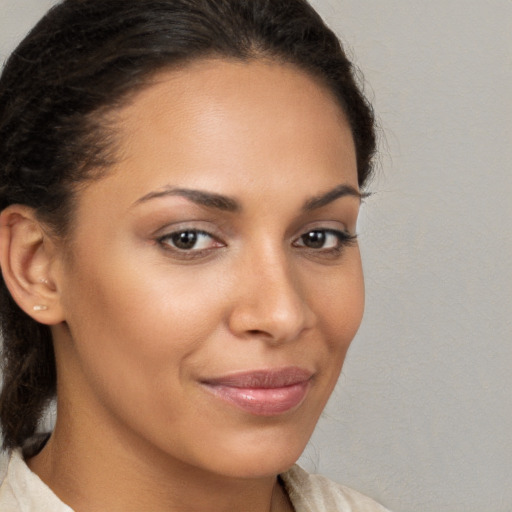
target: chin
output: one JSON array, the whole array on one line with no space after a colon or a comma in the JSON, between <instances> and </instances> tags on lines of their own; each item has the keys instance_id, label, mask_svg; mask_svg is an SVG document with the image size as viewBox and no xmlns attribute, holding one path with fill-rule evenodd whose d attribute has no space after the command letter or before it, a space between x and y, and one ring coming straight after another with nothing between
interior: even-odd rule
<instances>
[{"instance_id":1,"label":"chin","mask_svg":"<svg viewBox=\"0 0 512 512\"><path fill-rule=\"evenodd\" d=\"M310 435L298 434L284 431L280 433L275 431L271 436L268 432L257 434L251 439L242 439L230 446L224 446L221 453L213 459L216 463L218 473L237 478L263 478L277 475L286 471L294 465L304 450Z\"/></svg>"},{"instance_id":2,"label":"chin","mask_svg":"<svg viewBox=\"0 0 512 512\"><path fill-rule=\"evenodd\" d=\"M294 454L291 456L286 453L275 454L261 453L256 456L246 456L242 457L237 461L228 461L219 469L218 473L231 478L254 479L274 477L290 469L296 462L300 455Z\"/></svg>"}]
</instances>

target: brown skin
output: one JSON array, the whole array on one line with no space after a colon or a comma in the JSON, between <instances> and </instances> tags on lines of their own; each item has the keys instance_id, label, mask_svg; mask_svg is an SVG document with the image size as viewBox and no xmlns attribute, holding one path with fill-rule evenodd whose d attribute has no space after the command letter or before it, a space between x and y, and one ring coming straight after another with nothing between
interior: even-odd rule
<instances>
[{"instance_id":1,"label":"brown skin","mask_svg":"<svg viewBox=\"0 0 512 512\"><path fill-rule=\"evenodd\" d=\"M357 190L356 158L351 132L337 103L321 84L295 67L264 61L243 63L206 59L179 71L166 72L118 113L121 159L106 176L88 185L79 193L71 242L64 246L47 234L29 209L14 205L1 214L2 267L14 298L38 321L52 325L58 369L58 421L48 445L28 464L62 499L78 512L101 511L245 511L292 510L275 477L290 467L302 453L340 373L347 350L363 314L364 288L358 245L341 246L337 237L327 231L323 248L306 247L301 236L313 230L355 232L360 200L355 194L341 197L306 212L303 204L343 184ZM292 366L304 368L314 373L303 403L285 413L268 417L255 416L217 398L203 387L202 380L237 372ZM198 204L189 198L174 195L150 196L168 187L185 188L221 194L237 201L237 212ZM191 250L178 250L162 235L193 229L207 232ZM33 311L34 304L47 304L47 311Z\"/></svg>"}]
</instances>

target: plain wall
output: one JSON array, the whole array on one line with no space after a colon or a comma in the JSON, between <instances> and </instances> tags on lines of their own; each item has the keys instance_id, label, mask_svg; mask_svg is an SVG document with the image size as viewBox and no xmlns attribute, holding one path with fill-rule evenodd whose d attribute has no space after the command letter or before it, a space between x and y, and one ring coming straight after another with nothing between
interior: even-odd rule
<instances>
[{"instance_id":1,"label":"plain wall","mask_svg":"<svg viewBox=\"0 0 512 512\"><path fill-rule=\"evenodd\" d=\"M371 187L374 194L362 208L360 229L367 288L367 305L364 323L351 348L340 381L301 463L372 496L396 512L512 512L512 171L512 2L508 0L315 0L314 4L339 34L366 78L366 90L374 105L382 129L378 176ZM0 60L53 2L49 0L0 0Z\"/></svg>"}]
</instances>

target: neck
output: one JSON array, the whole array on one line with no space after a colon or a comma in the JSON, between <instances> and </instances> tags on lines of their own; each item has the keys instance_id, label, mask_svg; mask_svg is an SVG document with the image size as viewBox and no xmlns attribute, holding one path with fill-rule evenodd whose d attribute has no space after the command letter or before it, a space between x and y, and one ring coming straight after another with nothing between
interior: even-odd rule
<instances>
[{"instance_id":1,"label":"neck","mask_svg":"<svg viewBox=\"0 0 512 512\"><path fill-rule=\"evenodd\" d=\"M120 438L119 432L109 428L101 429L101 435L90 435L100 430L81 416L79 425L71 414L68 418L59 407L59 418L54 433L42 451L29 461L29 466L53 491L62 501L78 512L91 512L101 510L132 512L143 510L151 510L155 512L230 512L234 510L243 510L249 512L272 512L294 510L275 475L259 478L234 478L210 473L177 460L142 441L137 436L126 433Z\"/></svg>"}]
</instances>

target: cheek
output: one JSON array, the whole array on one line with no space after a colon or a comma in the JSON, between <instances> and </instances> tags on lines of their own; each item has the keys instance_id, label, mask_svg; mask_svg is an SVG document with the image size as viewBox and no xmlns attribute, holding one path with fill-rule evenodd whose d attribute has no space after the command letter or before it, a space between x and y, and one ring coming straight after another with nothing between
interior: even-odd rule
<instances>
[{"instance_id":1,"label":"cheek","mask_svg":"<svg viewBox=\"0 0 512 512\"><path fill-rule=\"evenodd\" d=\"M354 249L353 257L337 272L333 272L323 278L316 276L314 289L310 293L312 307L315 311L322 331L328 344L328 348L331 353L337 353L343 358L360 325L364 310L364 280L358 250Z\"/></svg>"},{"instance_id":2,"label":"cheek","mask_svg":"<svg viewBox=\"0 0 512 512\"><path fill-rule=\"evenodd\" d=\"M116 382L128 384L139 395L144 392L150 396L155 387L161 387L163 383L178 379L184 362L194 358L195 353L216 328L222 316L221 308L212 279L198 274L191 275L191 269L172 273L165 264L153 266L147 264L144 269L126 259L116 257L99 265L90 260L72 273L71 290L80 290L79 295L70 291L66 297L69 324L73 335L73 343L82 365L87 365L87 372L110 386Z\"/></svg>"}]
</instances>

